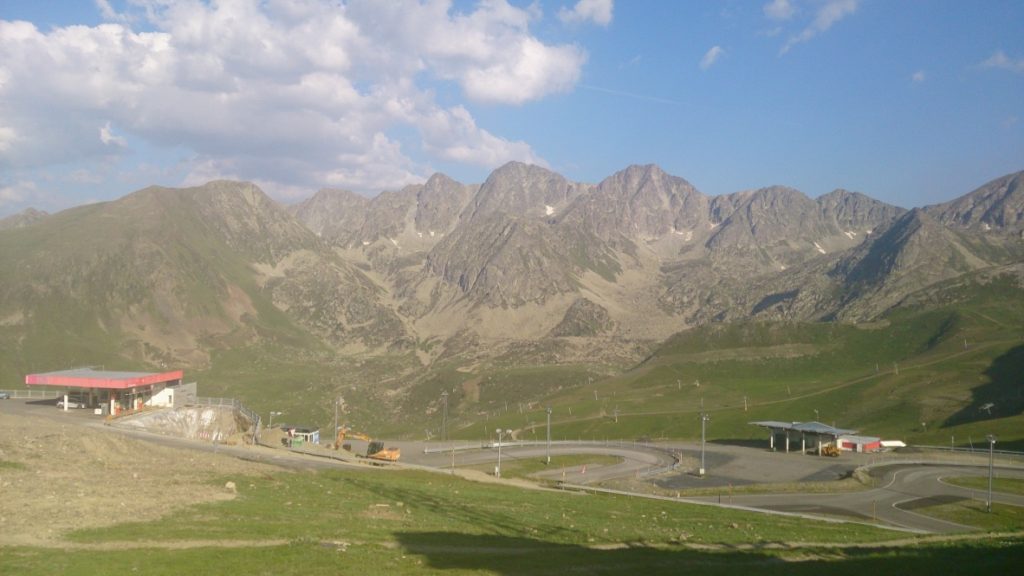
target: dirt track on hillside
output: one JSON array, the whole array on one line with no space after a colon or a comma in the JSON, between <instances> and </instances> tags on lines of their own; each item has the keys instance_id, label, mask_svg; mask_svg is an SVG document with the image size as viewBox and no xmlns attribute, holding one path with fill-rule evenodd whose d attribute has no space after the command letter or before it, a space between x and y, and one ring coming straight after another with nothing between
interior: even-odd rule
<instances>
[{"instance_id":1,"label":"dirt track on hillside","mask_svg":"<svg viewBox=\"0 0 1024 576\"><path fill-rule=\"evenodd\" d=\"M242 481L242 477L279 472L279 468L212 453L179 449L136 440L70 421L65 423L49 418L4 413L0 421L0 545L56 545L68 531L132 521L153 520L188 505L233 498L235 493L224 486L228 480Z\"/></svg>"}]
</instances>

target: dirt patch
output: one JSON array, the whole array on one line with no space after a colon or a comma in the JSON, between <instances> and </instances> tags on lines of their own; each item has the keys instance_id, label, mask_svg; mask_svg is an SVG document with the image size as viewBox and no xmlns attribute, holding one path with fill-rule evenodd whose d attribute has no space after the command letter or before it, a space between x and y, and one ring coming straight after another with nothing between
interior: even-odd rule
<instances>
[{"instance_id":1,"label":"dirt patch","mask_svg":"<svg viewBox=\"0 0 1024 576\"><path fill-rule=\"evenodd\" d=\"M33 416L6 414L0 421L0 461L13 462L14 466L0 467L0 545L51 545L62 540L64 533L77 529L156 519L176 510L193 504L235 498L234 492L225 488L224 478L273 473L280 469L219 454L184 450L130 439L110 431Z\"/></svg>"}]
</instances>

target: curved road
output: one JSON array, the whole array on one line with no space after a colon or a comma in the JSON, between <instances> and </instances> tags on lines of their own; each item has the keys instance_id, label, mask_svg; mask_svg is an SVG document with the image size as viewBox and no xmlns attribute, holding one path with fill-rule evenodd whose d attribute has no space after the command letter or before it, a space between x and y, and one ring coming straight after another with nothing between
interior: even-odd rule
<instances>
[{"instance_id":1,"label":"curved road","mask_svg":"<svg viewBox=\"0 0 1024 576\"><path fill-rule=\"evenodd\" d=\"M912 463L885 465L881 487L864 491L826 494L785 494L739 495L721 499L716 496L689 499L704 502L721 502L725 505L774 511L848 517L862 521L882 523L917 532L938 533L966 531L974 528L934 518L915 512L920 507L973 499L983 501L987 499L987 491L959 487L942 481L942 479L959 476L987 476L988 468L982 466ZM1024 506L1024 495L993 492L993 503ZM1024 470L1012 468L997 468L999 478L1024 478Z\"/></svg>"},{"instance_id":2,"label":"curved road","mask_svg":"<svg viewBox=\"0 0 1024 576\"><path fill-rule=\"evenodd\" d=\"M597 443L575 443L560 442L551 444L550 455L588 454L616 456L622 458L622 462L609 465L574 466L549 470L533 475L539 478L551 480L562 480L575 484L592 484L616 478L628 477L654 469L663 469L671 466L676 461L667 451L639 446ZM421 465L439 468L451 467L452 456L450 451L423 452L424 445L418 444L419 450L414 453L413 446L399 443L403 450L403 460ZM510 443L502 446L502 462L509 462L525 458L542 460L547 453L547 447L543 445ZM455 450L455 466L475 465L493 462L497 464L497 449L488 447ZM432 450L439 450L444 446L433 443Z\"/></svg>"}]
</instances>

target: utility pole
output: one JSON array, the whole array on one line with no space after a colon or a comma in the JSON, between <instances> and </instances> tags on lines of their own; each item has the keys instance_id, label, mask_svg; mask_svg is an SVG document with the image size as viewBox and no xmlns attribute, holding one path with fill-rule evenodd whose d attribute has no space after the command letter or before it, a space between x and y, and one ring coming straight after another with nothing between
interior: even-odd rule
<instances>
[{"instance_id":1,"label":"utility pole","mask_svg":"<svg viewBox=\"0 0 1024 576\"><path fill-rule=\"evenodd\" d=\"M550 464L551 459L550 455L551 437L551 421L552 409L549 405L546 409L547 421L547 441L546 460L546 464Z\"/></svg>"},{"instance_id":2,"label":"utility pole","mask_svg":"<svg viewBox=\"0 0 1024 576\"><path fill-rule=\"evenodd\" d=\"M441 440L446 442L447 438L447 434L446 430L447 426L448 398L448 394L447 390L444 390L441 395L443 407L442 426L442 436Z\"/></svg>"},{"instance_id":3,"label":"utility pole","mask_svg":"<svg viewBox=\"0 0 1024 576\"><path fill-rule=\"evenodd\" d=\"M987 438L990 444L989 474L988 483L988 496L986 508L988 513L991 513L992 503L993 473L994 447L997 438L993 435L989 434Z\"/></svg>"}]
</instances>

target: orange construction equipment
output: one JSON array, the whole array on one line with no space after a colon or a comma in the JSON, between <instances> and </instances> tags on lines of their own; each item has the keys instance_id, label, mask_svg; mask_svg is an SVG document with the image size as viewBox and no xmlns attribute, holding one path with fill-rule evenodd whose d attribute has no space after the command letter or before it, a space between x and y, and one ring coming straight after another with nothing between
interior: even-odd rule
<instances>
[{"instance_id":1,"label":"orange construction equipment","mask_svg":"<svg viewBox=\"0 0 1024 576\"><path fill-rule=\"evenodd\" d=\"M365 458L391 462L395 462L399 460L400 456L400 449L393 447L385 448L382 441L375 441L369 436L359 432L355 432L346 426L343 426L339 428L336 440L332 447L336 450L343 446L343 441L347 438L353 438L362 440L368 443Z\"/></svg>"},{"instance_id":2,"label":"orange construction equipment","mask_svg":"<svg viewBox=\"0 0 1024 576\"><path fill-rule=\"evenodd\" d=\"M355 432L346 426L341 426L338 431L335 443L333 444L333 448L336 450L341 447L346 437L353 438L365 441L370 443L371 438L363 433Z\"/></svg>"},{"instance_id":3,"label":"orange construction equipment","mask_svg":"<svg viewBox=\"0 0 1024 576\"><path fill-rule=\"evenodd\" d=\"M400 448L392 447L385 448L383 441L370 441L367 448L366 458L384 461L395 462L399 460L400 456Z\"/></svg>"}]
</instances>

